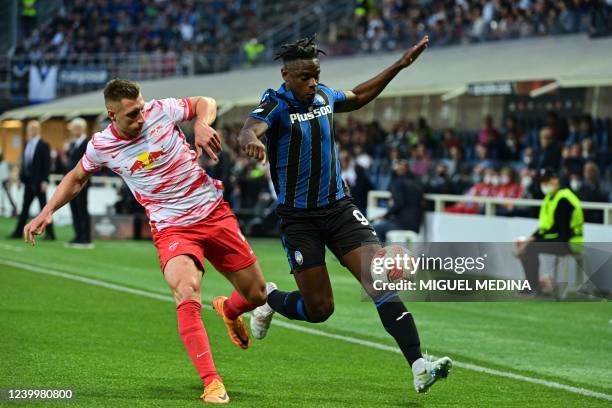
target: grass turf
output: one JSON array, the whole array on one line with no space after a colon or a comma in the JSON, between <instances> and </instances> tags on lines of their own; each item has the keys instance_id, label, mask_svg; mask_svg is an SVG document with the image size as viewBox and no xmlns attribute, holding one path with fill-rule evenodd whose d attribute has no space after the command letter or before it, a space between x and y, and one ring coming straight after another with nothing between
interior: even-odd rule
<instances>
[{"instance_id":1,"label":"grass turf","mask_svg":"<svg viewBox=\"0 0 612 408\"><path fill-rule=\"evenodd\" d=\"M0 387L73 387L79 406L185 406L198 403L200 383L176 333L176 319L173 304L31 272L0 264L0 331L2 338L0 366ZM202 314L211 340L215 360L235 405L254 406L539 406L556 404L562 406L609 406L610 402L538 385L455 368L449 380L435 386L428 395L418 395L411 389L406 365L400 355L274 326L264 342L255 341L251 350L239 351L227 338L224 326L211 311ZM612 394L612 341L611 308L609 303L529 303L417 303L409 305L420 329L423 346L436 355L447 354L457 360ZM95 251L64 250L62 241L70 239L70 231L59 228L59 242L42 242L34 249L18 241L0 241L0 257L166 295L168 295L151 242L97 242ZM381 327L372 304L362 301L358 285L334 260L328 260L335 293L336 314L317 329L387 344L394 344ZM279 241L258 239L252 243L268 279L287 289L294 288ZM230 285L210 267L204 279L204 302L220 293L229 293ZM0 232L10 230L8 221L0 221Z\"/></svg>"}]
</instances>

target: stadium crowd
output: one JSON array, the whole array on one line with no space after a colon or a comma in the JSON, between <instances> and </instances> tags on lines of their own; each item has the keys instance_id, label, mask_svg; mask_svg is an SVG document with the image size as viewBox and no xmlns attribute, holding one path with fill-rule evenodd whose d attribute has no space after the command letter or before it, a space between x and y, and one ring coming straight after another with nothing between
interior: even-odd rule
<instances>
[{"instance_id":1,"label":"stadium crowd","mask_svg":"<svg viewBox=\"0 0 612 408\"><path fill-rule=\"evenodd\" d=\"M26 55L34 62L52 54L56 58L104 53L150 52L157 53L171 65L204 54L227 54L248 52L249 41L275 22L289 19L295 10L286 2L278 2L270 9L260 10L266 2L251 0L220 1L116 0L67 0L63 8L50 20L36 28L26 28L23 38L11 52L15 55ZM608 0L529 0L513 1L491 0L457 0L453 1L431 0L356 0L354 17L346 18L333 32L327 45L331 54L346 54L395 50L409 46L424 35L429 35L431 46L569 33L587 32L593 35L605 35L612 32L612 1Z\"/></svg>"},{"instance_id":2,"label":"stadium crowd","mask_svg":"<svg viewBox=\"0 0 612 408\"><path fill-rule=\"evenodd\" d=\"M241 44L257 34L255 1L231 1L211 0L202 2L189 0L171 1L147 0L98 0L94 1L70 0L48 21L24 34L24 40L19 42L12 51L12 55L27 56L33 62L46 58L60 59L79 56L107 53L118 53L145 52L158 54L167 65L170 73L177 64L190 62L183 59L193 58L193 54L206 55L215 53L226 54L237 50Z\"/></svg>"},{"instance_id":3,"label":"stadium crowd","mask_svg":"<svg viewBox=\"0 0 612 408\"><path fill-rule=\"evenodd\" d=\"M610 121L594 120L588 115L573 117L567 124L551 111L543 127L526 131L522 130L514 118L508 117L503 124L496 125L490 116L484 117L482 129L472 132L457 132L453 129L433 130L424 117L415 122L404 120L394 124L389 131L385 131L377 122L365 123L352 116L345 125L336 124L336 137L339 147L339 157L344 177L359 208L365 211L368 190L389 190L396 169L402 160L409 162L410 175L422 188L425 193L452 194L464 194L476 196L518 198L543 198L536 179L537 170L544 168L554 168L562 174L564 183L575 191L583 201L610 202L612 171L609 144ZM202 164L212 176L224 182L227 198L236 210L271 205L274 193L266 168L249 159L238 149L236 138L241 126L226 127L221 130L226 148L216 164L204 158ZM483 207L476 204L466 203L448 207L447 211L466 213L483 213ZM507 206L498 208L499 215L534 215L529 210ZM602 222L602 212L587 211L587 222Z\"/></svg>"},{"instance_id":4,"label":"stadium crowd","mask_svg":"<svg viewBox=\"0 0 612 408\"><path fill-rule=\"evenodd\" d=\"M484 117L481 130L471 131L456 131L452 128L433 130L424 117L415 121L401 120L386 130L377 122L366 123L350 116L345 124L337 123L335 133L344 180L350 189L356 205L362 212L367 213L367 195L370 190L393 190L393 183L397 176L407 177L421 193L450 194L484 197L509 198L544 198L536 176L541 168L552 168L561 175L563 185L571 188L583 202L612 202L612 157L609 138L612 127L610 119L594 119L588 114L573 117L567 122L551 111L542 126L526 130L522 129L515 118L509 117L497 125L490 116ZM241 124L219 128L224 147L216 163L204 155L199 160L210 176L223 181L225 197L237 214L262 217L272 214L275 204L275 194L268 167L249 158L239 149L237 139ZM67 142L63 149L50 149L50 174L65 174L70 168L68 157L71 142ZM142 209L125 186L119 193L120 199L115 206L117 213L142 213ZM537 209L507 205L496 207L497 215L537 217ZM470 201L446 206L448 212L475 214L484 212L484 206ZM603 213L597 210L585 210L585 221L603 223ZM103 168L99 176L116 176L110 170ZM10 180L8 176L3 178L4 190ZM433 209L433 203L429 202L429 209ZM106 128L106 121L99 125ZM14 173L7 169L6 174Z\"/></svg>"},{"instance_id":5,"label":"stadium crowd","mask_svg":"<svg viewBox=\"0 0 612 408\"><path fill-rule=\"evenodd\" d=\"M433 0L426 1L410 0L385 0L377 2L369 0L358 0L354 21L348 21L338 30L337 39L332 45L335 53L350 54L360 51L365 52L389 51L408 47L424 35L429 35L431 45L437 46L573 33L587 33L592 36L604 36L612 32L612 2L599 0L590 1L582 0L524 0L516 1L494 0L457 0L453 1Z\"/></svg>"}]
</instances>

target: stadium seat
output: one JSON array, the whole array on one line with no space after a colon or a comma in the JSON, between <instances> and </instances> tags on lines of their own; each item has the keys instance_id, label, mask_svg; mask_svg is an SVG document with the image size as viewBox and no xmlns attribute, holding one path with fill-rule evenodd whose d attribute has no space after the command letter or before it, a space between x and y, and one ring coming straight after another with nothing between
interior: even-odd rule
<instances>
[{"instance_id":1,"label":"stadium seat","mask_svg":"<svg viewBox=\"0 0 612 408\"><path fill-rule=\"evenodd\" d=\"M556 299L561 300L565 299L570 291L576 292L583 288L588 279L587 260L583 253L575 253L577 254L558 255L554 255L554 270L553 268L554 294ZM574 282L570 282L570 261L573 259L575 263L575 278Z\"/></svg>"},{"instance_id":2,"label":"stadium seat","mask_svg":"<svg viewBox=\"0 0 612 408\"><path fill-rule=\"evenodd\" d=\"M419 234L413 231L409 230L392 230L387 232L386 241L392 243L413 243L419 241Z\"/></svg>"}]
</instances>

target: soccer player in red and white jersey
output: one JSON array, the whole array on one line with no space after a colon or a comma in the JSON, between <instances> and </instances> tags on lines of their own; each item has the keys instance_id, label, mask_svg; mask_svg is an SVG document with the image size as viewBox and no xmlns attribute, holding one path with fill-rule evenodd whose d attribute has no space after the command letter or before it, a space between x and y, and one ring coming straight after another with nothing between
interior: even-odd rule
<instances>
[{"instance_id":1,"label":"soccer player in red and white jersey","mask_svg":"<svg viewBox=\"0 0 612 408\"><path fill-rule=\"evenodd\" d=\"M213 299L213 306L226 325L232 341L239 347L245 349L250 346L250 335L241 314L265 303L267 298L264 279L254 253L240 231L237 221L216 184L198 165L197 158L204 150L213 160L221 149L220 137L210 126L216 117L216 103L213 99L201 96L178 99L144 100L137 84L127 80L116 79L109 82L104 89L105 106L112 123L104 130L95 134L89 142L85 154L78 165L65 176L46 206L24 229L24 239L35 246L35 236L40 235L51 222L53 213L75 197L87 182L91 175L105 165L123 178L137 199L144 207L149 218L164 277L172 291L177 304L178 330L186 349L204 384L203 401L213 403L228 403L229 398L221 379L215 368L207 335L201 319L201 284L205 256L236 288L228 298L219 295ZM195 142L197 153L190 148L178 124L194 119Z\"/></svg>"}]
</instances>

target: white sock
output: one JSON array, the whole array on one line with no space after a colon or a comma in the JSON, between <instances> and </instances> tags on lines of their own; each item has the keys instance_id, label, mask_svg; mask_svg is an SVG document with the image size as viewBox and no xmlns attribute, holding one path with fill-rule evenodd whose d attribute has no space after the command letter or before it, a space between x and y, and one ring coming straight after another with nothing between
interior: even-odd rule
<instances>
[{"instance_id":1,"label":"white sock","mask_svg":"<svg viewBox=\"0 0 612 408\"><path fill-rule=\"evenodd\" d=\"M268 295L272 292L276 290L277 290L277 288L275 284L271 283L266 283L266 291Z\"/></svg>"}]
</instances>

